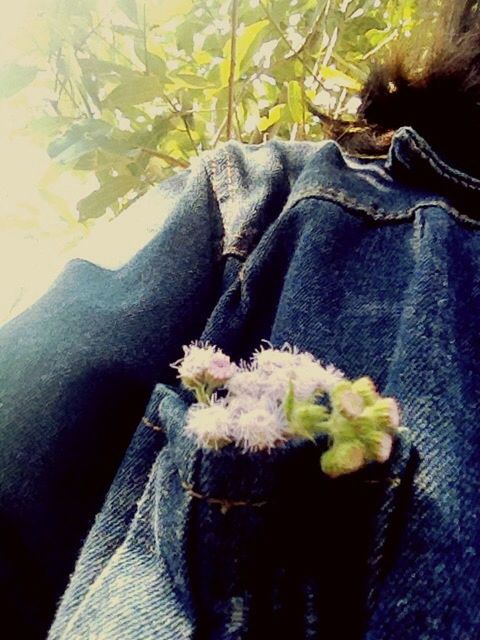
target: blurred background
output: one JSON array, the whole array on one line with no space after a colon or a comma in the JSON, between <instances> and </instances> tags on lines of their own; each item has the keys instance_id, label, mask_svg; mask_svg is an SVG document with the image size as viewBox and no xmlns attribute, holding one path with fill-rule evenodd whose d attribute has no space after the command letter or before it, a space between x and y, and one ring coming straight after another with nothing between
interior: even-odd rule
<instances>
[{"instance_id":1,"label":"blurred background","mask_svg":"<svg viewBox=\"0 0 480 640\"><path fill-rule=\"evenodd\" d=\"M373 57L381 57L383 49L400 34L408 36L414 24L420 20L414 0L55 0L16 0L8 5L8 16L0 23L0 285L0 325L15 316L45 291L70 257L83 256L111 268L119 267L159 225L158 213L142 208L141 195L162 180L189 166L193 157L232 138L254 145L274 137L290 140L321 140L323 136L319 113L352 120L359 103L358 95Z\"/></svg>"}]
</instances>

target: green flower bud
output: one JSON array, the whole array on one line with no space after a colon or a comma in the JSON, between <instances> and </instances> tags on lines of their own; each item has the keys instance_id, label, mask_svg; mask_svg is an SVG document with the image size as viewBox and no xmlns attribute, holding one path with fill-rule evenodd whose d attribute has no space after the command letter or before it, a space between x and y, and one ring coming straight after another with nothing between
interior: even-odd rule
<instances>
[{"instance_id":1,"label":"green flower bud","mask_svg":"<svg viewBox=\"0 0 480 640\"><path fill-rule=\"evenodd\" d=\"M392 436L383 431L378 430L376 431L371 431L362 438L362 441L365 445L367 449L368 459L382 463L386 462L389 458L392 450L393 442Z\"/></svg>"},{"instance_id":2,"label":"green flower bud","mask_svg":"<svg viewBox=\"0 0 480 640\"><path fill-rule=\"evenodd\" d=\"M379 426L377 417L372 410L372 406L367 406L364 410L360 416L355 420L355 427L359 437L363 439L365 435L372 431L378 430Z\"/></svg>"},{"instance_id":3,"label":"green flower bud","mask_svg":"<svg viewBox=\"0 0 480 640\"><path fill-rule=\"evenodd\" d=\"M352 383L345 379L339 381L331 391L330 396L332 403L336 403L343 393L352 389Z\"/></svg>"},{"instance_id":4,"label":"green flower bud","mask_svg":"<svg viewBox=\"0 0 480 640\"><path fill-rule=\"evenodd\" d=\"M347 390L339 395L337 400L338 410L345 418L350 419L358 418L362 413L365 405L362 397L358 394L351 390Z\"/></svg>"},{"instance_id":5,"label":"green flower bud","mask_svg":"<svg viewBox=\"0 0 480 640\"><path fill-rule=\"evenodd\" d=\"M370 405L374 403L378 400L380 396L377 392L375 385L371 378L365 376L358 379L352 383L352 390L356 393L360 395L364 401L366 405Z\"/></svg>"},{"instance_id":6,"label":"green flower bud","mask_svg":"<svg viewBox=\"0 0 480 640\"><path fill-rule=\"evenodd\" d=\"M343 442L333 445L331 449L324 453L321 458L321 467L324 473L332 478L351 473L360 469L366 463L366 453L364 445L358 440L347 442Z\"/></svg>"},{"instance_id":7,"label":"green flower bud","mask_svg":"<svg viewBox=\"0 0 480 640\"><path fill-rule=\"evenodd\" d=\"M334 438L344 441L357 439L357 428L356 421L346 418L338 412L334 412L331 417L329 422L330 422L329 428L330 432Z\"/></svg>"},{"instance_id":8,"label":"green flower bud","mask_svg":"<svg viewBox=\"0 0 480 640\"><path fill-rule=\"evenodd\" d=\"M290 416L290 429L293 434L306 437L312 437L318 433L328 431L328 426L327 421L329 417L329 413L324 406L301 402L295 405Z\"/></svg>"},{"instance_id":9,"label":"green flower bud","mask_svg":"<svg viewBox=\"0 0 480 640\"><path fill-rule=\"evenodd\" d=\"M395 399L390 397L385 398L381 398L371 407L372 413L380 426L387 429L393 433L397 432L400 426L400 420L401 420L399 407Z\"/></svg>"}]
</instances>

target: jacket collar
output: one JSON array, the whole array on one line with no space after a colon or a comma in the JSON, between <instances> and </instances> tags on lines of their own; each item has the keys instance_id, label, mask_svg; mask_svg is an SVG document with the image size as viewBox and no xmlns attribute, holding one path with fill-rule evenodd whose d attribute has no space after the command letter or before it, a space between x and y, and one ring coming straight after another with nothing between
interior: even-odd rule
<instances>
[{"instance_id":1,"label":"jacket collar","mask_svg":"<svg viewBox=\"0 0 480 640\"><path fill-rule=\"evenodd\" d=\"M480 179L465 173L446 163L418 133L412 127L401 127L394 134L390 147L386 165L392 174L419 187L430 189L448 198L461 213L475 220L480 220Z\"/></svg>"}]
</instances>

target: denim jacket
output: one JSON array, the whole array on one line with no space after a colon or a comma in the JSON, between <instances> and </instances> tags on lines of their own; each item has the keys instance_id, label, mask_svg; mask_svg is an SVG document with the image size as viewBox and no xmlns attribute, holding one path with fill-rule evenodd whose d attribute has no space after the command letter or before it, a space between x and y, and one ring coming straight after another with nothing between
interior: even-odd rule
<instances>
[{"instance_id":1,"label":"denim jacket","mask_svg":"<svg viewBox=\"0 0 480 640\"><path fill-rule=\"evenodd\" d=\"M231 141L203 155L191 166L144 197L159 212L167 195L175 203L159 233L122 268L108 271L81 259L70 263L46 296L0 331L0 596L5 608L1 624L13 626L19 638L43 637L58 604L49 639L191 640L363 638L370 640L471 640L480 635L479 404L480 225L480 181L446 164L414 130L406 126L396 131L386 158L349 157L335 142L267 142L255 146ZM219 346L234 359L248 358L264 338L279 346L287 342L341 368L350 378L369 374L384 393L398 398L409 434L398 439L390 461L333 481L322 474L318 462L318 442L294 442L269 454L201 451L182 431L190 398L179 389L171 363L182 356L181 346L198 337ZM58 605L81 545L82 549L67 588ZM235 505L224 510L222 500Z\"/></svg>"}]
</instances>

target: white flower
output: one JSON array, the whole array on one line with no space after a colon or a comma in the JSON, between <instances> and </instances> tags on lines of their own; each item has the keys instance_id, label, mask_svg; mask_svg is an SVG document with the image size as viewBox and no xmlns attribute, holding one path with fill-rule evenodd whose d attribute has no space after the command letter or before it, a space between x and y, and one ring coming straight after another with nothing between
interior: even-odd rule
<instances>
[{"instance_id":1,"label":"white flower","mask_svg":"<svg viewBox=\"0 0 480 640\"><path fill-rule=\"evenodd\" d=\"M322 367L322 371L319 373L319 377L318 381L320 386L322 386L329 393L341 380L346 379L342 371L337 369L334 365L330 364L325 367Z\"/></svg>"},{"instance_id":2,"label":"white flower","mask_svg":"<svg viewBox=\"0 0 480 640\"><path fill-rule=\"evenodd\" d=\"M230 432L231 436L238 445L243 447L244 451L257 451L266 449L269 450L285 440L285 422L281 413L276 407L269 407L264 403L260 402L257 406L239 415Z\"/></svg>"},{"instance_id":3,"label":"white flower","mask_svg":"<svg viewBox=\"0 0 480 640\"><path fill-rule=\"evenodd\" d=\"M229 380L237 370L237 365L231 361L229 357L219 350L211 356L206 372L207 379L213 386L220 386Z\"/></svg>"},{"instance_id":4,"label":"white flower","mask_svg":"<svg viewBox=\"0 0 480 640\"><path fill-rule=\"evenodd\" d=\"M296 347L290 347L286 344L280 349L261 349L253 353L252 366L261 370L264 374L269 375L280 369L290 369L297 366L302 361L314 362L314 358L309 354L300 354Z\"/></svg>"},{"instance_id":5,"label":"white flower","mask_svg":"<svg viewBox=\"0 0 480 640\"><path fill-rule=\"evenodd\" d=\"M227 444L230 440L230 435L231 421L229 408L221 401L213 401L210 405L195 404L190 407L187 414L187 421L185 427L185 431L196 438L199 444L204 447L214 448L218 448Z\"/></svg>"},{"instance_id":6,"label":"white flower","mask_svg":"<svg viewBox=\"0 0 480 640\"><path fill-rule=\"evenodd\" d=\"M195 342L188 346L183 348L185 354L184 358L173 365L178 371L179 376L184 384L187 388L194 388L200 385L209 385L214 388L222 385L235 373L237 366L231 362L229 357L216 347Z\"/></svg>"},{"instance_id":7,"label":"white flower","mask_svg":"<svg viewBox=\"0 0 480 640\"><path fill-rule=\"evenodd\" d=\"M287 343L280 349L262 349L254 353L252 367L268 379L269 397L276 397L280 402L288 391L290 380L294 387L295 398L301 400L308 400L313 398L314 394L329 391L343 378L343 374L332 366L324 367L309 352L299 352L297 347L291 347Z\"/></svg>"},{"instance_id":8,"label":"white flower","mask_svg":"<svg viewBox=\"0 0 480 640\"><path fill-rule=\"evenodd\" d=\"M234 398L214 399L209 405L195 404L189 408L185 429L188 434L195 437L200 446L210 448L219 448L230 442L234 443L245 451L257 451L272 448L285 440L288 426L283 410L267 398L256 399L251 397L241 398Z\"/></svg>"},{"instance_id":9,"label":"white flower","mask_svg":"<svg viewBox=\"0 0 480 640\"><path fill-rule=\"evenodd\" d=\"M317 362L304 360L299 362L297 366L289 373L294 387L295 398L302 400L309 400L317 393L322 393L328 390L327 382L329 378L329 373Z\"/></svg>"},{"instance_id":10,"label":"white flower","mask_svg":"<svg viewBox=\"0 0 480 640\"><path fill-rule=\"evenodd\" d=\"M261 398L263 396L269 391L268 378L261 370L242 368L244 369L238 369L236 373L227 381L225 385L229 393L234 396L241 397Z\"/></svg>"},{"instance_id":11,"label":"white flower","mask_svg":"<svg viewBox=\"0 0 480 640\"><path fill-rule=\"evenodd\" d=\"M231 419L234 423L242 414L250 411L264 404L260 398L256 398L252 396L235 396L229 395L226 399L230 413Z\"/></svg>"}]
</instances>

